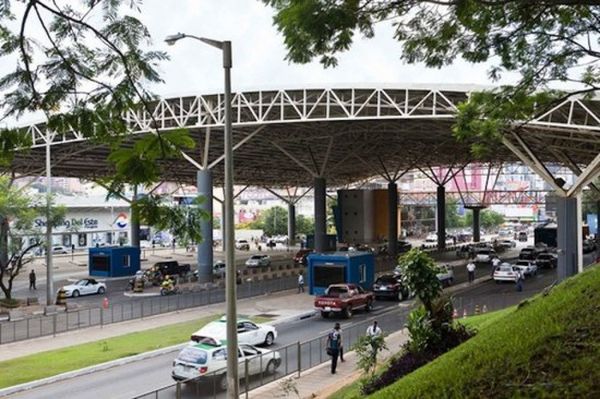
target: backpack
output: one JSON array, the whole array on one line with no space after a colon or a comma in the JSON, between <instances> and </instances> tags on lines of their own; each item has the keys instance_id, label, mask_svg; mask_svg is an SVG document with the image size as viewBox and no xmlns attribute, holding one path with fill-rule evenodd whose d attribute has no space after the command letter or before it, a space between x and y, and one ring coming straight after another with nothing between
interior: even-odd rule
<instances>
[{"instance_id":1,"label":"backpack","mask_svg":"<svg viewBox=\"0 0 600 399\"><path fill-rule=\"evenodd\" d=\"M332 354L329 352L337 351L339 348L339 335L340 334L335 331L331 331L333 332L330 332L328 338L328 343L327 352L330 356Z\"/></svg>"}]
</instances>

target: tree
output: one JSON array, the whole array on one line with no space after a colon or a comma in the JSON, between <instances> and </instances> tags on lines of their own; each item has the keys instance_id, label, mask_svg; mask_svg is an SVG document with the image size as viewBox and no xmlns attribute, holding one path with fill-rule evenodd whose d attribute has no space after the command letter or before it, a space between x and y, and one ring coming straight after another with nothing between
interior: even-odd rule
<instances>
[{"instance_id":1,"label":"tree","mask_svg":"<svg viewBox=\"0 0 600 399\"><path fill-rule=\"evenodd\" d=\"M13 300L12 296L13 282L25 266L34 260L29 255L36 247L44 245L41 231L35 229L33 221L36 217L50 215L50 219L45 222L56 226L63 222L65 210L61 207L51 207L47 213L47 204L51 205L51 201L47 202L45 198L31 198L14 186L14 180L5 176L0 176L0 287L6 301L10 304ZM24 243L22 237L26 235L35 238L32 242Z\"/></svg>"},{"instance_id":2,"label":"tree","mask_svg":"<svg viewBox=\"0 0 600 399\"><path fill-rule=\"evenodd\" d=\"M448 199L446 202L445 211L446 227L451 228L462 227L464 224L463 220L458 213L458 200L454 199Z\"/></svg>"},{"instance_id":3,"label":"tree","mask_svg":"<svg viewBox=\"0 0 600 399\"><path fill-rule=\"evenodd\" d=\"M267 236L282 235L287 235L287 223L288 213L286 208L279 206L275 206L260 213L258 220L250 224L251 228L262 229Z\"/></svg>"},{"instance_id":4,"label":"tree","mask_svg":"<svg viewBox=\"0 0 600 399\"><path fill-rule=\"evenodd\" d=\"M121 116L133 111L143 112L154 119L151 104L157 98L147 89L148 85L162 82L157 70L158 63L168 58L165 53L149 49L151 42L149 31L135 15L140 12L140 0L84 0L61 3L50 0L31 0L15 3L5 0L0 3L0 56L14 58L16 66L14 70L0 77L0 87L4 92L4 100L0 103L1 119L19 117L28 112L41 112L46 116L48 128L60 135L74 129L90 141L106 146L110 151L108 159L112 166L112 173L98 182L109 190L109 196L124 197L129 185L137 188L150 187L159 182L163 169L169 167L169 160L181 157L183 152L194 147L195 143L187 130L181 129L162 134L155 119L152 124L154 130L149 134L131 139L127 120ZM9 166L15 151L24 151L32 144L24 129L9 128L0 131L1 168ZM148 214L157 213L158 207L163 207L163 213L169 213L169 205L156 195L136 204L136 198L132 202L132 210ZM177 219L174 224L183 228L189 227L185 212L170 213ZM29 36L33 24L40 27L42 36L34 37ZM198 231L190 230L190 234L195 235Z\"/></svg>"},{"instance_id":5,"label":"tree","mask_svg":"<svg viewBox=\"0 0 600 399\"><path fill-rule=\"evenodd\" d=\"M503 215L499 213L492 210L483 210L481 214L480 222L482 227L487 228L487 229L497 227L503 224L505 220Z\"/></svg>"},{"instance_id":6,"label":"tree","mask_svg":"<svg viewBox=\"0 0 600 399\"><path fill-rule=\"evenodd\" d=\"M497 82L505 73L515 73L521 76L517 84L475 94L460 106L454 133L459 139L476 138L471 150L478 156L484 157L499 140L501 134L512 127L515 120L525 121L544 112L554 104L575 94L594 94L600 87L600 36L597 31L600 18L600 0L501 0L479 1L471 0L349 1L297 0L261 0L275 9L274 23L283 35L288 52L286 58L292 62L306 63L318 56L325 67L337 66L336 54L350 49L355 34L359 33L368 38L374 37L374 25L383 21L392 21L394 28L394 38L402 44L400 58L409 63L423 62L428 67L440 68L461 58L471 63L492 63L488 77ZM548 85L556 82L569 82L577 87L569 92L548 90Z\"/></svg>"},{"instance_id":7,"label":"tree","mask_svg":"<svg viewBox=\"0 0 600 399\"><path fill-rule=\"evenodd\" d=\"M296 233L305 235L314 234L314 218L307 217L303 215L298 215L296 218Z\"/></svg>"}]
</instances>

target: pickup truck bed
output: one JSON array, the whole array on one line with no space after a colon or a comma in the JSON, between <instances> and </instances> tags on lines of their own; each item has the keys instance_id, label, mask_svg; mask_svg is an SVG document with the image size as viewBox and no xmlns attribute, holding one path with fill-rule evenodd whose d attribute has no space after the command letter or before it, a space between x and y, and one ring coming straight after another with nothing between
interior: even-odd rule
<instances>
[{"instance_id":1,"label":"pickup truck bed","mask_svg":"<svg viewBox=\"0 0 600 399\"><path fill-rule=\"evenodd\" d=\"M332 314L342 314L345 318L350 318L356 309L364 309L369 312L372 309L375 298L373 292L366 292L359 286L352 284L335 284L328 287L326 294L315 298L314 305L315 309L321 312L322 317L327 318Z\"/></svg>"}]
</instances>

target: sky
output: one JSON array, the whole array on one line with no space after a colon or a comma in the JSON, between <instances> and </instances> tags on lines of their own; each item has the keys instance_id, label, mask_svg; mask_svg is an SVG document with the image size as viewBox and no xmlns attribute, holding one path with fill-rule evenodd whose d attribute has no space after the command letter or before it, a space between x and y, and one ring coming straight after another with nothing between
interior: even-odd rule
<instances>
[{"instance_id":1,"label":"sky","mask_svg":"<svg viewBox=\"0 0 600 399\"><path fill-rule=\"evenodd\" d=\"M393 37L393 29L390 22L377 24L375 39L364 39L357 33L352 49L339 55L339 67L325 69L317 60L305 65L291 64L285 60L286 50L281 36L271 22L275 11L258 0L145 0L141 6L141 13L136 15L145 23L153 38L152 48L166 51L172 59L161 63L159 70L166 83L152 87L153 92L166 97L221 92L223 83L221 51L191 39L181 40L172 47L163 42L166 36L179 32L221 40L232 40L233 57L232 90L278 89L364 85L401 86L406 83L491 85L487 75L488 65L474 65L459 61L453 65L440 69L431 69L421 65L408 65L400 60L401 46ZM41 114L22 116L18 121L11 119L3 121L9 125L21 125L44 119ZM15 58L5 57L0 60L0 75L11 72L15 66ZM42 34L40 27L31 22L28 32L34 37ZM14 11L18 15L19 3L13 3ZM511 83L510 78L501 83Z\"/></svg>"}]
</instances>

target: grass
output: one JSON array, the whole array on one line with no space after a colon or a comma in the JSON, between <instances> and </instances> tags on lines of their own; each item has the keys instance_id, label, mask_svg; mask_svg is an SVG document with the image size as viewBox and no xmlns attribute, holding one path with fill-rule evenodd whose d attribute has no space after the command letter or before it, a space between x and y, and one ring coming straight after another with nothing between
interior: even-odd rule
<instances>
[{"instance_id":1,"label":"grass","mask_svg":"<svg viewBox=\"0 0 600 399\"><path fill-rule=\"evenodd\" d=\"M514 311L515 307L508 308L475 316L471 316L465 319L460 319L459 322L467 327L475 329L479 331L494 323L498 319L510 312ZM327 398L330 399L359 399L363 396L360 391L361 381L357 380L352 383L343 387ZM385 364L379 366L376 374L383 372L386 367L388 362Z\"/></svg>"},{"instance_id":2,"label":"grass","mask_svg":"<svg viewBox=\"0 0 600 399\"><path fill-rule=\"evenodd\" d=\"M518 307L472 319L473 326L477 326L480 331L474 338L382 390L371 395L371 399L407 398L600 398L600 370L597 366L600 360L600 268L594 267L562 283L545 296L540 295Z\"/></svg>"},{"instance_id":3,"label":"grass","mask_svg":"<svg viewBox=\"0 0 600 399\"><path fill-rule=\"evenodd\" d=\"M219 318L219 316L210 316L198 320L175 324L98 341L45 352L0 362L0 389L95 365L186 342L191 334L209 322ZM271 320L261 317L251 318L258 323Z\"/></svg>"}]
</instances>

